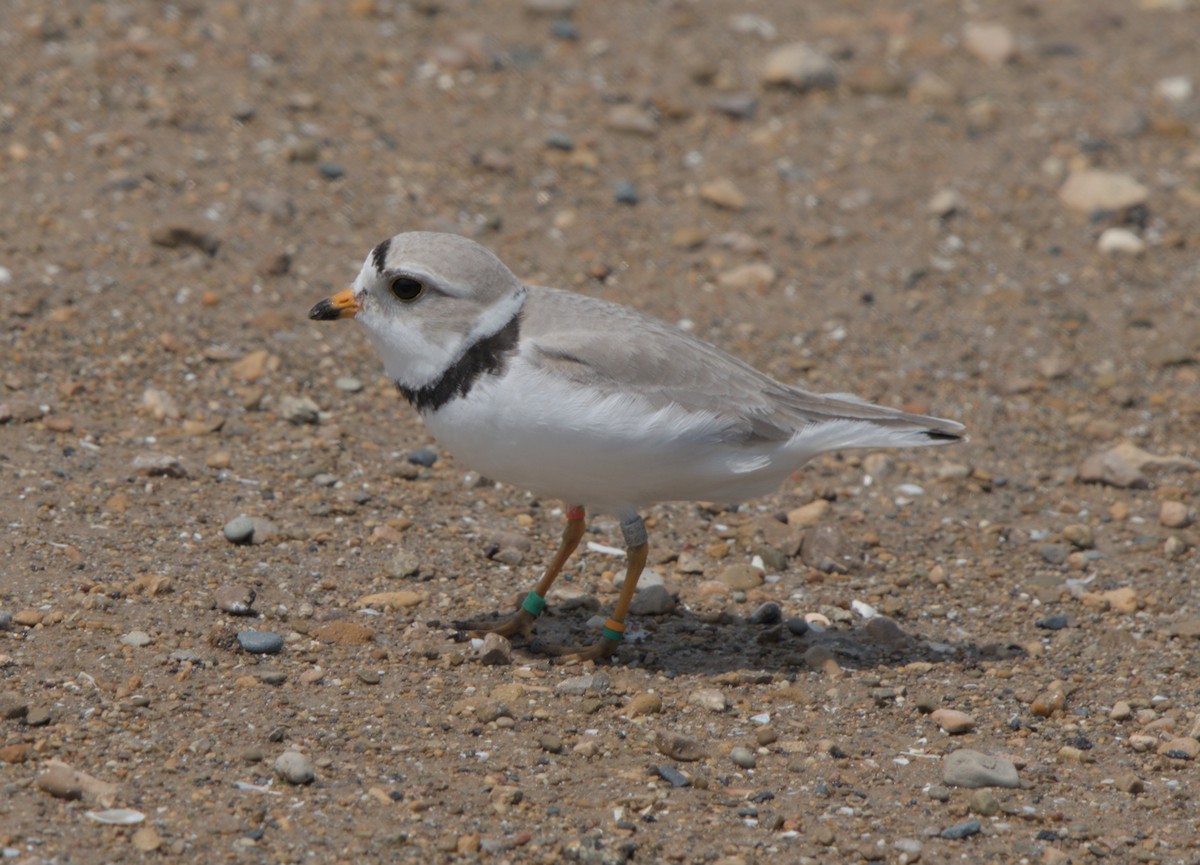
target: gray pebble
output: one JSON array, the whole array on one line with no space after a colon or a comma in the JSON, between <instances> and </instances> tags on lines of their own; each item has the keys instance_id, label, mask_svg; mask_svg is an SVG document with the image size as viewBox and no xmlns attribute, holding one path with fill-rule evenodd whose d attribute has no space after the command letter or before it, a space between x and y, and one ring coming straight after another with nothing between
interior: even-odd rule
<instances>
[{"instance_id":1,"label":"gray pebble","mask_svg":"<svg viewBox=\"0 0 1200 865\"><path fill-rule=\"evenodd\" d=\"M279 406L280 415L289 422L298 425L319 423L320 411L316 403L309 397L299 397L285 396L280 399Z\"/></svg>"},{"instance_id":2,"label":"gray pebble","mask_svg":"<svg viewBox=\"0 0 1200 865\"><path fill-rule=\"evenodd\" d=\"M170 660L180 663L203 663L203 658L199 653L193 650L187 649L181 649L173 652L169 655Z\"/></svg>"},{"instance_id":3,"label":"gray pebble","mask_svg":"<svg viewBox=\"0 0 1200 865\"><path fill-rule=\"evenodd\" d=\"M143 647L153 643L153 638L144 631L136 630L128 633L121 637L120 641L122 644L137 648Z\"/></svg>"},{"instance_id":4,"label":"gray pebble","mask_svg":"<svg viewBox=\"0 0 1200 865\"><path fill-rule=\"evenodd\" d=\"M45 726L51 723L52 718L50 712L46 707L38 706L29 709L25 719L26 726L33 728Z\"/></svg>"},{"instance_id":5,"label":"gray pebble","mask_svg":"<svg viewBox=\"0 0 1200 865\"><path fill-rule=\"evenodd\" d=\"M338 481L337 477L330 473L317 473L312 479L312 481L315 485L323 487L332 487L336 485Z\"/></svg>"},{"instance_id":6,"label":"gray pebble","mask_svg":"<svg viewBox=\"0 0 1200 865\"><path fill-rule=\"evenodd\" d=\"M254 589L236 584L229 583L221 586L214 592L213 599L216 606L222 611L234 615L245 616L254 614L252 606L257 597Z\"/></svg>"},{"instance_id":7,"label":"gray pebble","mask_svg":"<svg viewBox=\"0 0 1200 865\"><path fill-rule=\"evenodd\" d=\"M750 624L761 625L773 625L779 623L782 618L782 611L780 605L773 601L767 601L758 606L751 614L748 620Z\"/></svg>"},{"instance_id":8,"label":"gray pebble","mask_svg":"<svg viewBox=\"0 0 1200 865\"><path fill-rule=\"evenodd\" d=\"M433 449L422 448L410 452L407 457L408 462L417 465L428 468L432 467L438 460L438 454Z\"/></svg>"},{"instance_id":9,"label":"gray pebble","mask_svg":"<svg viewBox=\"0 0 1200 865\"><path fill-rule=\"evenodd\" d=\"M380 672L376 670L359 670L356 674L359 681L368 685L376 685L380 684L382 677Z\"/></svg>"},{"instance_id":10,"label":"gray pebble","mask_svg":"<svg viewBox=\"0 0 1200 865\"><path fill-rule=\"evenodd\" d=\"M548 733L542 735L539 739L539 745L541 749L549 753L558 754L562 752L563 748L563 743L560 737L554 734Z\"/></svg>"},{"instance_id":11,"label":"gray pebble","mask_svg":"<svg viewBox=\"0 0 1200 865\"><path fill-rule=\"evenodd\" d=\"M281 670L266 670L258 673L257 678L265 684L273 686L278 686L287 681L288 676L286 672Z\"/></svg>"},{"instance_id":12,"label":"gray pebble","mask_svg":"<svg viewBox=\"0 0 1200 865\"><path fill-rule=\"evenodd\" d=\"M672 613L675 609L676 603L674 596L662 585L652 585L639 590L632 601L629 612L636 616L665 615Z\"/></svg>"},{"instance_id":13,"label":"gray pebble","mask_svg":"<svg viewBox=\"0 0 1200 865\"><path fill-rule=\"evenodd\" d=\"M345 170L343 166L338 163L326 162L318 164L318 171L324 177L331 180L342 178L345 174Z\"/></svg>"},{"instance_id":14,"label":"gray pebble","mask_svg":"<svg viewBox=\"0 0 1200 865\"><path fill-rule=\"evenodd\" d=\"M274 762L274 769L277 776L289 783L298 785L311 783L315 778L315 771L313 763L307 756L295 751L286 751Z\"/></svg>"},{"instance_id":15,"label":"gray pebble","mask_svg":"<svg viewBox=\"0 0 1200 865\"><path fill-rule=\"evenodd\" d=\"M960 840L971 836L980 832L982 827L980 821L976 819L972 819L963 823L953 825L943 830L940 835L943 839L952 840Z\"/></svg>"},{"instance_id":16,"label":"gray pebble","mask_svg":"<svg viewBox=\"0 0 1200 865\"><path fill-rule=\"evenodd\" d=\"M600 693L606 692L611 684L611 678L605 671L592 674L576 676L565 679L558 683L555 688L556 693L578 696L589 692Z\"/></svg>"},{"instance_id":17,"label":"gray pebble","mask_svg":"<svg viewBox=\"0 0 1200 865\"><path fill-rule=\"evenodd\" d=\"M284 645L284 638L272 632L252 630L238 631L237 638L238 642L242 649L252 654L275 654L280 652Z\"/></svg>"},{"instance_id":18,"label":"gray pebble","mask_svg":"<svg viewBox=\"0 0 1200 865\"><path fill-rule=\"evenodd\" d=\"M730 753L730 758L735 765L745 769L753 769L756 765L756 757L753 751L744 747L739 746L732 749Z\"/></svg>"},{"instance_id":19,"label":"gray pebble","mask_svg":"<svg viewBox=\"0 0 1200 865\"><path fill-rule=\"evenodd\" d=\"M715 111L736 119L750 119L755 113L758 103L758 99L754 94L747 92L740 92L719 96L713 100L712 106Z\"/></svg>"},{"instance_id":20,"label":"gray pebble","mask_svg":"<svg viewBox=\"0 0 1200 865\"><path fill-rule=\"evenodd\" d=\"M787 628L793 635L800 636L804 635L809 629L809 624L803 618L797 617L793 617L786 620L785 624Z\"/></svg>"},{"instance_id":21,"label":"gray pebble","mask_svg":"<svg viewBox=\"0 0 1200 865\"><path fill-rule=\"evenodd\" d=\"M1068 545L1064 544L1043 544L1038 549L1039 554L1045 562L1056 565L1062 564L1070 553L1070 549Z\"/></svg>"},{"instance_id":22,"label":"gray pebble","mask_svg":"<svg viewBox=\"0 0 1200 865\"><path fill-rule=\"evenodd\" d=\"M640 202L640 198L636 188L632 181L626 180L622 180L617 182L614 188L614 199L618 204L635 205Z\"/></svg>"},{"instance_id":23,"label":"gray pebble","mask_svg":"<svg viewBox=\"0 0 1200 865\"><path fill-rule=\"evenodd\" d=\"M926 791L927 795L933 800L941 802L948 802L951 796L951 791L948 787L940 785L931 785Z\"/></svg>"},{"instance_id":24,"label":"gray pebble","mask_svg":"<svg viewBox=\"0 0 1200 865\"><path fill-rule=\"evenodd\" d=\"M7 612L0 612L0 631L9 630L12 625L12 615Z\"/></svg>"},{"instance_id":25,"label":"gray pebble","mask_svg":"<svg viewBox=\"0 0 1200 865\"><path fill-rule=\"evenodd\" d=\"M994 786L998 787L1015 788L1019 786L1019 778L1015 765L1005 758L986 754L970 749L961 749L946 756L943 762L943 782L950 786L973 788Z\"/></svg>"},{"instance_id":26,"label":"gray pebble","mask_svg":"<svg viewBox=\"0 0 1200 865\"><path fill-rule=\"evenodd\" d=\"M666 765L656 767L657 774L673 786L682 788L690 786L690 781L683 773L671 766Z\"/></svg>"},{"instance_id":27,"label":"gray pebble","mask_svg":"<svg viewBox=\"0 0 1200 865\"><path fill-rule=\"evenodd\" d=\"M226 523L223 529L224 535L229 542L236 544L247 544L251 542L254 533L255 523L251 517L241 515Z\"/></svg>"},{"instance_id":28,"label":"gray pebble","mask_svg":"<svg viewBox=\"0 0 1200 865\"><path fill-rule=\"evenodd\" d=\"M350 393L357 393L363 390L364 386L362 382L356 378L347 376L342 376L335 379L335 387L339 390Z\"/></svg>"},{"instance_id":29,"label":"gray pebble","mask_svg":"<svg viewBox=\"0 0 1200 865\"><path fill-rule=\"evenodd\" d=\"M551 34L554 38L565 41L578 41L580 37L578 29L571 21L564 19L558 19L553 22L551 26Z\"/></svg>"},{"instance_id":30,"label":"gray pebble","mask_svg":"<svg viewBox=\"0 0 1200 865\"><path fill-rule=\"evenodd\" d=\"M1055 615L1036 622L1036 627L1051 630L1060 630L1068 627L1069 621L1067 615Z\"/></svg>"},{"instance_id":31,"label":"gray pebble","mask_svg":"<svg viewBox=\"0 0 1200 865\"><path fill-rule=\"evenodd\" d=\"M559 131L555 131L548 134L545 140L546 147L553 149L569 152L574 149L574 143L572 138L564 132Z\"/></svg>"}]
</instances>

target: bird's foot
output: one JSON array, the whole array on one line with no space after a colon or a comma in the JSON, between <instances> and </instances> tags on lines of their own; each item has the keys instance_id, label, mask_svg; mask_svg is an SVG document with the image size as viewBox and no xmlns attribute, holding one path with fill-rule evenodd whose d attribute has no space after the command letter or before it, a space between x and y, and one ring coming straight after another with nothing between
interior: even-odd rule
<instances>
[{"instance_id":1,"label":"bird's foot","mask_svg":"<svg viewBox=\"0 0 1200 865\"><path fill-rule=\"evenodd\" d=\"M556 662L566 664L581 663L587 661L596 662L610 658L616 654L620 641L606 637L602 637L595 643L587 647L554 645L535 641L530 647L531 651L552 657Z\"/></svg>"},{"instance_id":2,"label":"bird's foot","mask_svg":"<svg viewBox=\"0 0 1200 865\"><path fill-rule=\"evenodd\" d=\"M492 633L505 637L512 637L518 634L527 637L532 633L536 618L526 610L522 608L506 618L495 620L486 620L458 621L454 623L456 628L477 635Z\"/></svg>"}]
</instances>

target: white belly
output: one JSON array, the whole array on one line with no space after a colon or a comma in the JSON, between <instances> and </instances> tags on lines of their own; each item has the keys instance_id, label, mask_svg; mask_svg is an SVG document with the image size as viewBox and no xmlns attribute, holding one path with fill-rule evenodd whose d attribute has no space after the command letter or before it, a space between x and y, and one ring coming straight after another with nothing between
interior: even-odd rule
<instances>
[{"instance_id":1,"label":"white belly","mask_svg":"<svg viewBox=\"0 0 1200 865\"><path fill-rule=\"evenodd\" d=\"M719 433L726 423L711 415L688 412L674 405L655 410L639 397L601 394L517 363L505 377L481 377L467 397L454 400L424 418L429 429L439 441L468 466L489 477L549 497L624 516L654 502L677 500L738 501L773 491L787 474L818 451L798 446L799 439L749 446L720 442Z\"/></svg>"}]
</instances>

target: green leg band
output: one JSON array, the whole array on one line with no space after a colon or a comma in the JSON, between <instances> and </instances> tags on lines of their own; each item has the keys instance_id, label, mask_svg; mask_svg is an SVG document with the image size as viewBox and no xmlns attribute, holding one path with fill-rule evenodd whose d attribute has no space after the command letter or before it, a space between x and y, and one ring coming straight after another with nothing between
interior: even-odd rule
<instances>
[{"instance_id":1,"label":"green leg band","mask_svg":"<svg viewBox=\"0 0 1200 865\"><path fill-rule=\"evenodd\" d=\"M604 638L617 642L622 641L624 636L623 632L617 631L607 627L605 627L602 632Z\"/></svg>"},{"instance_id":2,"label":"green leg band","mask_svg":"<svg viewBox=\"0 0 1200 865\"><path fill-rule=\"evenodd\" d=\"M521 608L535 617L539 616L545 608L546 602L543 597L531 590L525 598Z\"/></svg>"}]
</instances>

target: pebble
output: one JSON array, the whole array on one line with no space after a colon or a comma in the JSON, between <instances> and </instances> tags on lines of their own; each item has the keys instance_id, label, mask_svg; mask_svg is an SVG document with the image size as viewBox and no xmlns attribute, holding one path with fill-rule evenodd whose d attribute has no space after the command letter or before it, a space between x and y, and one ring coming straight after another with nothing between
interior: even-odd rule
<instances>
[{"instance_id":1,"label":"pebble","mask_svg":"<svg viewBox=\"0 0 1200 865\"><path fill-rule=\"evenodd\" d=\"M960 749L946 756L943 762L943 781L946 785L966 788L995 787L1015 788L1019 786L1019 777L1015 765L1010 761L1002 757L989 755L970 749Z\"/></svg>"},{"instance_id":2,"label":"pebble","mask_svg":"<svg viewBox=\"0 0 1200 865\"><path fill-rule=\"evenodd\" d=\"M180 479L188 477L187 469L179 458L175 456L156 454L140 454L133 459L132 465L136 474L152 477L163 477Z\"/></svg>"},{"instance_id":3,"label":"pebble","mask_svg":"<svg viewBox=\"0 0 1200 865\"><path fill-rule=\"evenodd\" d=\"M722 94L715 98L712 103L713 110L738 120L749 119L753 117L758 107L758 99L753 93L745 92Z\"/></svg>"},{"instance_id":4,"label":"pebble","mask_svg":"<svg viewBox=\"0 0 1200 865\"><path fill-rule=\"evenodd\" d=\"M871 642L884 647L897 648L910 642L910 637L903 630L897 622L889 617L880 615L869 619L863 626L862 631L863 637Z\"/></svg>"},{"instance_id":5,"label":"pebble","mask_svg":"<svg viewBox=\"0 0 1200 865\"><path fill-rule=\"evenodd\" d=\"M68 800L82 800L88 803L106 808L111 807L115 800L118 789L115 784L103 781L55 759L50 759L43 764L45 771L36 778L36 786L41 790L57 798Z\"/></svg>"},{"instance_id":6,"label":"pebble","mask_svg":"<svg viewBox=\"0 0 1200 865\"><path fill-rule=\"evenodd\" d=\"M159 849L163 842L160 834L153 826L145 826L134 832L131 838L131 842L136 849L143 853L150 853Z\"/></svg>"},{"instance_id":7,"label":"pebble","mask_svg":"<svg viewBox=\"0 0 1200 865\"><path fill-rule=\"evenodd\" d=\"M1090 549L1094 547L1095 543L1093 530L1088 526L1083 524L1073 524L1064 527L1061 533L1063 538L1073 546L1078 549Z\"/></svg>"},{"instance_id":8,"label":"pebble","mask_svg":"<svg viewBox=\"0 0 1200 865\"><path fill-rule=\"evenodd\" d=\"M617 203L631 206L636 205L641 201L635 184L629 180L619 180L614 187L614 201Z\"/></svg>"},{"instance_id":9,"label":"pebble","mask_svg":"<svg viewBox=\"0 0 1200 865\"><path fill-rule=\"evenodd\" d=\"M511 642L505 637L495 633L488 633L483 637L479 652L479 661L482 665L493 666L506 666L512 663L512 649Z\"/></svg>"},{"instance_id":10,"label":"pebble","mask_svg":"<svg viewBox=\"0 0 1200 865\"><path fill-rule=\"evenodd\" d=\"M7 612L0 612L0 631L6 631L12 628L13 621L13 615Z\"/></svg>"},{"instance_id":11,"label":"pebble","mask_svg":"<svg viewBox=\"0 0 1200 865\"><path fill-rule=\"evenodd\" d=\"M666 615L673 613L676 608L676 598L662 585L650 585L643 588L639 588L631 604L629 612L636 616L643 616Z\"/></svg>"},{"instance_id":12,"label":"pebble","mask_svg":"<svg viewBox=\"0 0 1200 865\"><path fill-rule=\"evenodd\" d=\"M1059 199L1069 209L1088 214L1096 212L1120 212L1145 203L1149 196L1149 189L1128 175L1100 170L1088 169L1071 173L1059 191Z\"/></svg>"},{"instance_id":13,"label":"pebble","mask_svg":"<svg viewBox=\"0 0 1200 865\"><path fill-rule=\"evenodd\" d=\"M243 650L252 654L276 654L280 652L284 645L283 637L275 633L267 631L260 631L251 629L237 632L237 641Z\"/></svg>"},{"instance_id":14,"label":"pebble","mask_svg":"<svg viewBox=\"0 0 1200 865\"><path fill-rule=\"evenodd\" d=\"M737 563L723 567L716 577L719 581L731 589L744 591L761 586L764 582L764 575L759 569L747 563Z\"/></svg>"},{"instance_id":15,"label":"pebble","mask_svg":"<svg viewBox=\"0 0 1200 865\"><path fill-rule=\"evenodd\" d=\"M539 747L546 752L553 754L558 754L562 752L563 748L563 741L558 735L551 733L544 733L539 738Z\"/></svg>"},{"instance_id":16,"label":"pebble","mask_svg":"<svg viewBox=\"0 0 1200 865\"><path fill-rule=\"evenodd\" d=\"M972 819L965 822L953 825L943 830L940 835L943 839L952 840L960 840L979 833L982 828L980 821L976 819Z\"/></svg>"},{"instance_id":17,"label":"pebble","mask_svg":"<svg viewBox=\"0 0 1200 865\"><path fill-rule=\"evenodd\" d=\"M900 854L897 861L900 865L911 865L919 860L923 851L923 843L917 839L911 838L903 838L896 840L893 844L893 848L897 850Z\"/></svg>"},{"instance_id":18,"label":"pebble","mask_svg":"<svg viewBox=\"0 0 1200 865\"><path fill-rule=\"evenodd\" d=\"M564 19L557 19L551 23L551 34L554 38L565 41L578 41L581 37L578 29L571 21Z\"/></svg>"},{"instance_id":19,"label":"pebble","mask_svg":"<svg viewBox=\"0 0 1200 865\"><path fill-rule=\"evenodd\" d=\"M817 524L824 519L831 506L829 501L825 499L816 499L787 513L787 524L794 527L807 528Z\"/></svg>"},{"instance_id":20,"label":"pebble","mask_svg":"<svg viewBox=\"0 0 1200 865\"><path fill-rule=\"evenodd\" d=\"M605 671L583 675L566 678L556 684L555 689L556 693L565 695L580 696L587 693L603 693L608 690L611 684L611 678Z\"/></svg>"},{"instance_id":21,"label":"pebble","mask_svg":"<svg viewBox=\"0 0 1200 865\"><path fill-rule=\"evenodd\" d=\"M410 452L407 456L407 461L412 464L427 468L433 467L437 462L439 458L437 452L431 449L421 448Z\"/></svg>"},{"instance_id":22,"label":"pebble","mask_svg":"<svg viewBox=\"0 0 1200 865\"><path fill-rule=\"evenodd\" d=\"M1178 737L1162 743L1158 746L1157 753L1174 759L1195 760L1200 754L1200 741L1189 736Z\"/></svg>"},{"instance_id":23,"label":"pebble","mask_svg":"<svg viewBox=\"0 0 1200 865\"><path fill-rule=\"evenodd\" d=\"M214 592L213 599L215 606L222 611L233 615L244 616L255 614L252 607L256 599L256 591L248 587L233 583L225 583Z\"/></svg>"},{"instance_id":24,"label":"pebble","mask_svg":"<svg viewBox=\"0 0 1200 865\"><path fill-rule=\"evenodd\" d=\"M767 601L758 606L751 614L748 619L749 623L755 625L771 625L778 624L782 619L782 609L779 604L773 601Z\"/></svg>"},{"instance_id":25,"label":"pebble","mask_svg":"<svg viewBox=\"0 0 1200 865\"><path fill-rule=\"evenodd\" d=\"M279 406L279 415L290 423L297 425L314 425L320 422L320 408L310 397L285 396L280 399Z\"/></svg>"},{"instance_id":26,"label":"pebble","mask_svg":"<svg viewBox=\"0 0 1200 865\"><path fill-rule=\"evenodd\" d=\"M569 17L574 12L577 5L577 0L524 0L524 8L529 14L551 17Z\"/></svg>"},{"instance_id":27,"label":"pebble","mask_svg":"<svg viewBox=\"0 0 1200 865\"><path fill-rule=\"evenodd\" d=\"M1154 89L1155 95L1167 102L1175 104L1187 103L1192 97L1194 92L1194 86L1192 80L1186 76L1179 75L1163 78L1156 82Z\"/></svg>"},{"instance_id":28,"label":"pebble","mask_svg":"<svg viewBox=\"0 0 1200 865\"><path fill-rule=\"evenodd\" d=\"M952 791L948 787L940 785L932 785L927 788L926 793L929 798L941 802L948 802L952 795Z\"/></svg>"},{"instance_id":29,"label":"pebble","mask_svg":"<svg viewBox=\"0 0 1200 865\"><path fill-rule=\"evenodd\" d=\"M1038 717L1048 718L1062 711L1065 705L1066 695L1065 686L1060 682L1054 682L1034 699L1030 705L1030 710L1032 714Z\"/></svg>"},{"instance_id":30,"label":"pebble","mask_svg":"<svg viewBox=\"0 0 1200 865\"><path fill-rule=\"evenodd\" d=\"M671 731L658 731L655 737L655 748L664 755L681 762L693 762L702 759L705 755L703 747L697 740L679 733Z\"/></svg>"},{"instance_id":31,"label":"pebble","mask_svg":"<svg viewBox=\"0 0 1200 865\"><path fill-rule=\"evenodd\" d=\"M1063 544L1043 544L1038 547L1038 552L1041 557L1047 564L1060 565L1064 563L1070 553L1070 546Z\"/></svg>"},{"instance_id":32,"label":"pebble","mask_svg":"<svg viewBox=\"0 0 1200 865\"><path fill-rule=\"evenodd\" d=\"M1139 795L1145 791L1145 784L1139 777L1132 773L1123 773L1114 778L1114 786L1116 789L1131 795Z\"/></svg>"},{"instance_id":33,"label":"pebble","mask_svg":"<svg viewBox=\"0 0 1200 865\"><path fill-rule=\"evenodd\" d=\"M996 796L987 789L975 789L968 797L967 802L971 811L984 817L992 817L1000 812L1000 803Z\"/></svg>"},{"instance_id":34,"label":"pebble","mask_svg":"<svg viewBox=\"0 0 1200 865\"><path fill-rule=\"evenodd\" d=\"M659 777L671 784L674 787L682 788L690 786L691 782L682 772L669 765L656 766L656 771Z\"/></svg>"},{"instance_id":35,"label":"pebble","mask_svg":"<svg viewBox=\"0 0 1200 865\"><path fill-rule=\"evenodd\" d=\"M1109 227L1102 232L1097 242L1097 248L1102 254L1117 256L1125 255L1132 256L1139 256L1145 253L1147 246L1144 240L1131 230L1120 227Z\"/></svg>"},{"instance_id":36,"label":"pebble","mask_svg":"<svg viewBox=\"0 0 1200 865\"><path fill-rule=\"evenodd\" d=\"M274 771L278 777L290 784L297 785L303 785L311 783L315 780L315 768L313 762L305 755L297 751L287 750L274 761Z\"/></svg>"},{"instance_id":37,"label":"pebble","mask_svg":"<svg viewBox=\"0 0 1200 865\"><path fill-rule=\"evenodd\" d=\"M702 200L719 208L734 211L741 211L746 209L748 205L748 198L736 185L730 178L721 177L704 183L700 186L699 193Z\"/></svg>"},{"instance_id":38,"label":"pebble","mask_svg":"<svg viewBox=\"0 0 1200 865\"><path fill-rule=\"evenodd\" d=\"M701 688L690 692L688 699L688 704L716 713L724 712L728 707L728 701L724 691L712 688Z\"/></svg>"},{"instance_id":39,"label":"pebble","mask_svg":"<svg viewBox=\"0 0 1200 865\"><path fill-rule=\"evenodd\" d=\"M965 209L965 200L957 190L951 188L947 188L938 191L929 201L926 206L927 211L932 215L942 219L945 219Z\"/></svg>"},{"instance_id":40,"label":"pebble","mask_svg":"<svg viewBox=\"0 0 1200 865\"><path fill-rule=\"evenodd\" d=\"M966 24L963 29L963 44L967 51L984 63L993 67L1000 67L1011 61L1016 53L1016 41L1010 29L999 23L971 23Z\"/></svg>"},{"instance_id":41,"label":"pebble","mask_svg":"<svg viewBox=\"0 0 1200 865\"><path fill-rule=\"evenodd\" d=\"M848 570L842 561L844 557L844 540L838 529L831 525L820 525L806 532L800 550L801 560L810 567L826 573L844 573Z\"/></svg>"},{"instance_id":42,"label":"pebble","mask_svg":"<svg viewBox=\"0 0 1200 865\"><path fill-rule=\"evenodd\" d=\"M606 120L606 126L615 131L645 136L654 136L658 131L658 122L652 114L631 103L622 103L612 107L609 111Z\"/></svg>"},{"instance_id":43,"label":"pebble","mask_svg":"<svg viewBox=\"0 0 1200 865\"><path fill-rule=\"evenodd\" d=\"M9 720L16 720L27 717L29 709L29 703L23 696L13 691L0 692L0 719Z\"/></svg>"},{"instance_id":44,"label":"pebble","mask_svg":"<svg viewBox=\"0 0 1200 865\"><path fill-rule=\"evenodd\" d=\"M954 709L940 708L930 714L931 719L948 734L953 735L963 734L974 730L976 726L976 721L971 715Z\"/></svg>"},{"instance_id":45,"label":"pebble","mask_svg":"<svg viewBox=\"0 0 1200 865\"><path fill-rule=\"evenodd\" d=\"M755 753L748 748L741 746L736 746L730 752L730 758L733 763L738 766L745 769L751 769L755 768L757 762Z\"/></svg>"},{"instance_id":46,"label":"pebble","mask_svg":"<svg viewBox=\"0 0 1200 865\"><path fill-rule=\"evenodd\" d=\"M787 87L802 92L812 89L836 87L838 79L837 67L829 57L806 43L798 42L778 47L770 51L765 59L761 75L761 82L768 86Z\"/></svg>"},{"instance_id":47,"label":"pebble","mask_svg":"<svg viewBox=\"0 0 1200 865\"><path fill-rule=\"evenodd\" d=\"M1161 503L1158 522L1163 526L1169 528L1186 528L1193 522L1194 516L1183 502L1169 500Z\"/></svg>"},{"instance_id":48,"label":"pebble","mask_svg":"<svg viewBox=\"0 0 1200 865\"><path fill-rule=\"evenodd\" d=\"M778 276L777 271L771 266L761 262L753 262L734 267L719 274L716 281L719 287L733 292L763 294L774 284Z\"/></svg>"},{"instance_id":49,"label":"pebble","mask_svg":"<svg viewBox=\"0 0 1200 865\"><path fill-rule=\"evenodd\" d=\"M630 717L661 713L664 703L659 695L652 693L640 693L632 698L626 707L626 714Z\"/></svg>"},{"instance_id":50,"label":"pebble","mask_svg":"<svg viewBox=\"0 0 1200 865\"><path fill-rule=\"evenodd\" d=\"M357 378L347 376L337 377L334 384L337 389L349 393L356 393L361 392L364 388L364 384Z\"/></svg>"},{"instance_id":51,"label":"pebble","mask_svg":"<svg viewBox=\"0 0 1200 865\"><path fill-rule=\"evenodd\" d=\"M1069 618L1065 615L1057 614L1035 622L1035 627L1055 631L1064 629L1069 626Z\"/></svg>"},{"instance_id":52,"label":"pebble","mask_svg":"<svg viewBox=\"0 0 1200 865\"><path fill-rule=\"evenodd\" d=\"M1127 720L1133 716L1133 711L1131 705L1126 701L1122 700L1115 703L1110 711L1109 716L1111 720L1118 721L1123 721Z\"/></svg>"},{"instance_id":53,"label":"pebble","mask_svg":"<svg viewBox=\"0 0 1200 865\"><path fill-rule=\"evenodd\" d=\"M154 641L150 635L143 631L135 630L124 635L119 639L122 644L137 648L144 647L153 643Z\"/></svg>"},{"instance_id":54,"label":"pebble","mask_svg":"<svg viewBox=\"0 0 1200 865\"><path fill-rule=\"evenodd\" d=\"M255 528L255 521L250 517L241 515L226 523L223 529L223 533L227 540L234 544L246 544L251 543Z\"/></svg>"},{"instance_id":55,"label":"pebble","mask_svg":"<svg viewBox=\"0 0 1200 865\"><path fill-rule=\"evenodd\" d=\"M786 620L785 625L790 633L796 636L801 636L808 632L810 628L809 624L804 618L796 617L791 617Z\"/></svg>"},{"instance_id":56,"label":"pebble","mask_svg":"<svg viewBox=\"0 0 1200 865\"><path fill-rule=\"evenodd\" d=\"M423 594L409 590L397 590L370 594L359 598L354 604L357 609L371 608L388 609L404 609L420 605L426 599Z\"/></svg>"}]
</instances>

